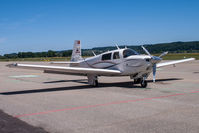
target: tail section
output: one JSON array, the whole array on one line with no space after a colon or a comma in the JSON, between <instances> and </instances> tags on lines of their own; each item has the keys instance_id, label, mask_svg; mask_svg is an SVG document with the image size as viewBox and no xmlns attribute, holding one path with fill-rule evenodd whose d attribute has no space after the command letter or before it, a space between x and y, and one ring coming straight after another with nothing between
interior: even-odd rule
<instances>
[{"instance_id":1,"label":"tail section","mask_svg":"<svg viewBox=\"0 0 199 133\"><path fill-rule=\"evenodd\" d=\"M75 40L73 49L72 54L71 61L77 61L82 60L81 51L81 47L80 40Z\"/></svg>"}]
</instances>

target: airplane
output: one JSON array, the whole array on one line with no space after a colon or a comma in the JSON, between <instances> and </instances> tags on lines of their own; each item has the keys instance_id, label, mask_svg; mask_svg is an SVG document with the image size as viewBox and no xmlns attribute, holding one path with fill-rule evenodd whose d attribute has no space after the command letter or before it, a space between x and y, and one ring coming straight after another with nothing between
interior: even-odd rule
<instances>
[{"instance_id":1,"label":"airplane","mask_svg":"<svg viewBox=\"0 0 199 133\"><path fill-rule=\"evenodd\" d=\"M82 58L81 53L81 47L80 40L75 40L75 41L72 53L71 61L69 62L51 62L51 64L69 64L69 66L42 65L24 64L17 64L19 63L11 64L10 64L6 66L12 67L28 69L42 70L47 73L65 74L70 75L80 75L87 76L88 80L88 84L92 85L93 87L97 87L98 85L98 77L101 76L107 76L111 77L116 76L130 76L131 79L133 79L135 84L140 84L143 88L147 87L147 82L146 80L150 74L151 73L153 73L153 82L155 82L156 70L156 68L172 65L179 63L195 60L195 58L181 59L181 60L165 62L161 63L162 59L161 57L167 54L169 52L164 52L159 56L155 56L151 55L145 47L141 46L147 55L142 55L137 52L134 50L126 47L124 48L120 48L116 45L117 49L115 50L105 52L101 54L97 55L93 52L94 56L92 57L86 58Z\"/></svg>"}]
</instances>

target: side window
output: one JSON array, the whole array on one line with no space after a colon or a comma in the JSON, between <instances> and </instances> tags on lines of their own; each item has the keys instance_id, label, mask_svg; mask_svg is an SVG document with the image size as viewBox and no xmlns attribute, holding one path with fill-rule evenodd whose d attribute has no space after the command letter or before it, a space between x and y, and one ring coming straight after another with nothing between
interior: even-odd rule
<instances>
[{"instance_id":1,"label":"side window","mask_svg":"<svg viewBox=\"0 0 199 133\"><path fill-rule=\"evenodd\" d=\"M119 53L120 52L114 52L113 57L113 59L119 59L120 58Z\"/></svg>"},{"instance_id":2,"label":"side window","mask_svg":"<svg viewBox=\"0 0 199 133\"><path fill-rule=\"evenodd\" d=\"M102 60L111 60L111 54L113 53L110 53L102 55Z\"/></svg>"}]
</instances>

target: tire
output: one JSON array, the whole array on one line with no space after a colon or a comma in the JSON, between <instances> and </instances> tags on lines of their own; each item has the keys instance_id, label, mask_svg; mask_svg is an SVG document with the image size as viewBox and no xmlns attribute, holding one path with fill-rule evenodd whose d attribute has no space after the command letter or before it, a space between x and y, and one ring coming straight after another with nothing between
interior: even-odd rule
<instances>
[{"instance_id":1,"label":"tire","mask_svg":"<svg viewBox=\"0 0 199 133\"><path fill-rule=\"evenodd\" d=\"M147 81L146 80L142 80L140 84L141 84L141 87L146 88L147 86Z\"/></svg>"},{"instance_id":2,"label":"tire","mask_svg":"<svg viewBox=\"0 0 199 133\"><path fill-rule=\"evenodd\" d=\"M98 80L95 80L95 84L92 86L97 87L98 87Z\"/></svg>"}]
</instances>

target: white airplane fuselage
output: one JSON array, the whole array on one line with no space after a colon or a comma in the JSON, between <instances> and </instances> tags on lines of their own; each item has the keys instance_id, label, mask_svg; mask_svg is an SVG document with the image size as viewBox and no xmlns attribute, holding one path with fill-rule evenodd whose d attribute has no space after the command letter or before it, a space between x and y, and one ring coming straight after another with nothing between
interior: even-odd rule
<instances>
[{"instance_id":1,"label":"white airplane fuselage","mask_svg":"<svg viewBox=\"0 0 199 133\"><path fill-rule=\"evenodd\" d=\"M131 76L131 78L136 78L143 77L144 74L146 78L152 72L152 68L151 57L147 55L140 55L136 52L130 49L124 48L126 49L120 49L106 52L96 56L84 59L77 64L71 64L72 67L76 67L93 68L105 69L112 70L118 70L122 73L119 74L107 75L105 74L101 76ZM127 57L124 57L124 51L130 51L135 52L134 54L130 53ZM107 58L103 59L105 55L109 55ZM117 53L117 57L113 55ZM158 62L160 61L159 59Z\"/></svg>"}]
</instances>

